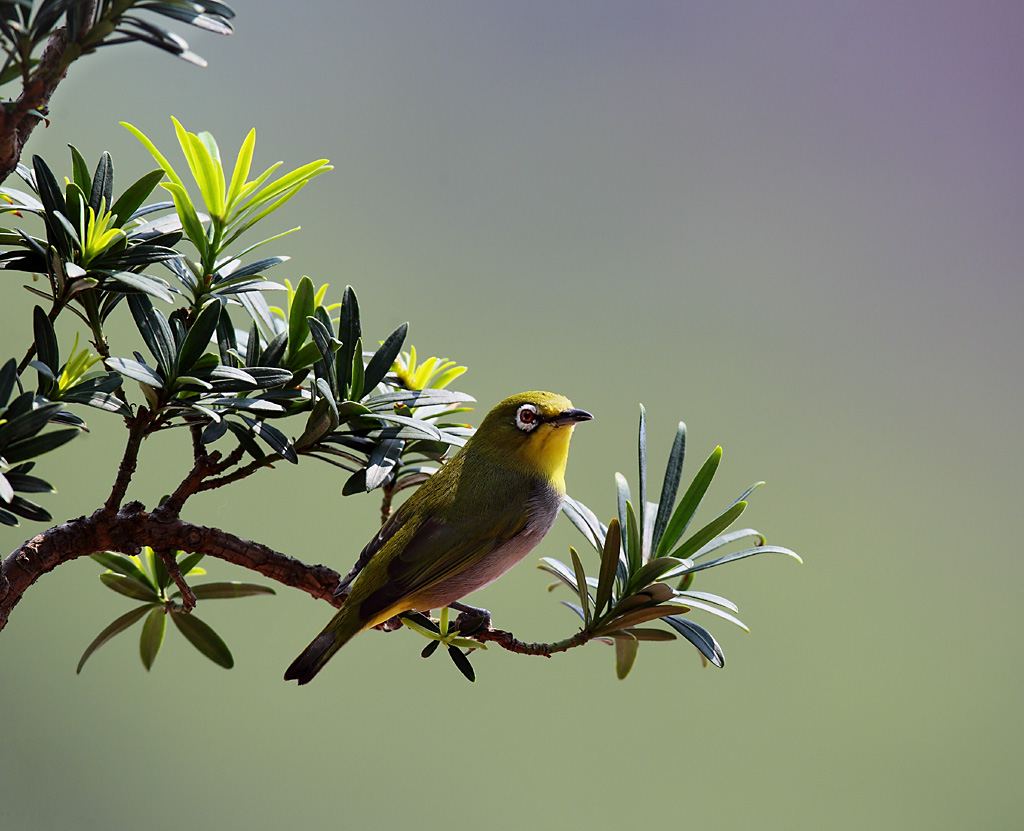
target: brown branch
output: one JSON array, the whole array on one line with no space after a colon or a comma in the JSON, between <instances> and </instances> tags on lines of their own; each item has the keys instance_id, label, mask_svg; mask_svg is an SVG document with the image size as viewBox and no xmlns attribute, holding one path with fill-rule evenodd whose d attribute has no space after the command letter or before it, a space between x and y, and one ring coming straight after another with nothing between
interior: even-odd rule
<instances>
[{"instance_id":1,"label":"brown branch","mask_svg":"<svg viewBox=\"0 0 1024 831\"><path fill-rule=\"evenodd\" d=\"M279 454L274 453L253 461L229 474L224 475L214 479L207 479L198 486L197 492L215 489L241 480L266 467L273 467L274 463L283 460ZM225 465L220 469L225 469L231 465ZM213 473L220 472L214 468Z\"/></svg>"},{"instance_id":2,"label":"brown branch","mask_svg":"<svg viewBox=\"0 0 1024 831\"><path fill-rule=\"evenodd\" d=\"M182 596L182 607L185 612L191 612L197 604L197 599L193 591L184 578L177 560L175 551L171 549L160 549L155 551L162 561L170 576L178 588Z\"/></svg>"},{"instance_id":3,"label":"brown branch","mask_svg":"<svg viewBox=\"0 0 1024 831\"><path fill-rule=\"evenodd\" d=\"M217 470L220 459L220 453L216 451L208 455L204 453L198 456L191 471L162 505L155 512L168 518L177 518L186 500L201 489L206 477Z\"/></svg>"},{"instance_id":4,"label":"brown branch","mask_svg":"<svg viewBox=\"0 0 1024 831\"><path fill-rule=\"evenodd\" d=\"M519 640L510 632L489 627L485 629L465 636L483 643L493 643L502 648L517 654L550 656L588 643L594 636L586 630L582 630L572 637L555 643L527 643Z\"/></svg>"},{"instance_id":5,"label":"brown branch","mask_svg":"<svg viewBox=\"0 0 1024 831\"><path fill-rule=\"evenodd\" d=\"M0 184L16 169L22 150L32 132L48 111L48 104L57 87L66 75L67 66L64 60L67 48L66 31L62 28L53 32L28 82L12 108L0 107Z\"/></svg>"},{"instance_id":6,"label":"brown branch","mask_svg":"<svg viewBox=\"0 0 1024 831\"><path fill-rule=\"evenodd\" d=\"M136 468L141 443L149 432L152 421L152 414L144 407L140 406L135 416L128 420L129 437L126 446L115 480L111 493L104 506L104 512L109 516L113 516L119 509Z\"/></svg>"},{"instance_id":7,"label":"brown branch","mask_svg":"<svg viewBox=\"0 0 1024 831\"><path fill-rule=\"evenodd\" d=\"M137 554L141 546L148 545L158 551L167 550L203 553L257 572L284 585L299 589L334 606L340 606L345 596L333 597L341 575L326 566L307 564L256 542L250 541L221 530L145 512L139 503L130 503L112 516L101 509L88 517L79 517L36 536L11 553L2 563L0 586L0 631L5 626L11 612L29 587L44 574L67 562L101 551L113 551L129 555ZM3 591L3 579L8 583Z\"/></svg>"}]
</instances>

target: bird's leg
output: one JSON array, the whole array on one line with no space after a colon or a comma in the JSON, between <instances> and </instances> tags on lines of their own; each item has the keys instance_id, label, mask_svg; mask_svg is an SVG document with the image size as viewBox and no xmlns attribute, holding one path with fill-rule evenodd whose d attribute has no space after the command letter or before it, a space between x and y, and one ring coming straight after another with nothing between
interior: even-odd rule
<instances>
[{"instance_id":1,"label":"bird's leg","mask_svg":"<svg viewBox=\"0 0 1024 831\"><path fill-rule=\"evenodd\" d=\"M455 621L458 632L464 635L471 635L490 626L491 615L488 610L459 602L449 603L449 607L461 613Z\"/></svg>"}]
</instances>

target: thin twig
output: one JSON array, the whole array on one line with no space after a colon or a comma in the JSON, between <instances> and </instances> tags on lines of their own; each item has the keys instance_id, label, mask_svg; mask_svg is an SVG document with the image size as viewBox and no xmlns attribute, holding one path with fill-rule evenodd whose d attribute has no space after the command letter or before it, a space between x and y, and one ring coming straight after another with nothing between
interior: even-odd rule
<instances>
[{"instance_id":1,"label":"thin twig","mask_svg":"<svg viewBox=\"0 0 1024 831\"><path fill-rule=\"evenodd\" d=\"M183 611L187 613L192 611L197 603L197 599L193 591L185 580L173 550L160 549L155 551L163 562L169 574L177 586L182 596L182 603Z\"/></svg>"},{"instance_id":2,"label":"thin twig","mask_svg":"<svg viewBox=\"0 0 1024 831\"><path fill-rule=\"evenodd\" d=\"M205 480L198 488L197 492L215 489L241 480L266 467L271 467L275 463L283 459L278 453L266 455L263 459L255 460L233 472L219 477Z\"/></svg>"},{"instance_id":3,"label":"thin twig","mask_svg":"<svg viewBox=\"0 0 1024 831\"><path fill-rule=\"evenodd\" d=\"M585 644L593 638L592 634L586 630L582 630L570 638L552 643L527 643L519 640L510 632L489 627L486 629L466 636L483 643L494 643L502 648L517 654L550 656Z\"/></svg>"},{"instance_id":4,"label":"thin twig","mask_svg":"<svg viewBox=\"0 0 1024 831\"><path fill-rule=\"evenodd\" d=\"M116 514L120 507L137 466L138 455L142 441L149 432L152 421L152 414L144 407L140 406L135 416L128 420L129 437L126 446L111 493L104 506L104 512L109 516Z\"/></svg>"},{"instance_id":5,"label":"thin twig","mask_svg":"<svg viewBox=\"0 0 1024 831\"><path fill-rule=\"evenodd\" d=\"M206 456L205 452L198 457L190 471L174 491L155 512L163 517L174 518L178 517L187 499L201 489L204 481L216 467L220 459L220 453L216 451Z\"/></svg>"}]
</instances>

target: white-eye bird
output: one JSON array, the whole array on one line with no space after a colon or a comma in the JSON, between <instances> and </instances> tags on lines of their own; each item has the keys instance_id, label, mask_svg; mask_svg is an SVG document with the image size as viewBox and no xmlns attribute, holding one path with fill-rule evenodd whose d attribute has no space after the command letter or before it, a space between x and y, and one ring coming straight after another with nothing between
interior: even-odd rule
<instances>
[{"instance_id":1,"label":"white-eye bird","mask_svg":"<svg viewBox=\"0 0 1024 831\"><path fill-rule=\"evenodd\" d=\"M358 632L377 625L403 612L440 609L493 582L525 557L551 529L565 496L565 472L569 445L575 424L594 418L590 413L574 408L565 396L535 390L507 398L491 410L468 442L391 515L358 558L365 564L356 577L346 600L330 622L285 671L285 679L307 684L336 652Z\"/></svg>"}]
</instances>

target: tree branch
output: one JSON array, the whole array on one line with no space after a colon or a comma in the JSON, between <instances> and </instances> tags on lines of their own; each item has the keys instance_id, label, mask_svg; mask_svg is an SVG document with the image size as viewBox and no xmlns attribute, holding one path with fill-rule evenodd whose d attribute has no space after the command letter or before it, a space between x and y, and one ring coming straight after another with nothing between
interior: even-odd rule
<instances>
[{"instance_id":1,"label":"tree branch","mask_svg":"<svg viewBox=\"0 0 1024 831\"><path fill-rule=\"evenodd\" d=\"M144 407L140 406L135 416L128 421L129 436L111 493L104 506L104 512L109 516L113 516L119 509L136 468L141 443L148 433L151 422L151 413Z\"/></svg>"},{"instance_id":2,"label":"tree branch","mask_svg":"<svg viewBox=\"0 0 1024 831\"><path fill-rule=\"evenodd\" d=\"M16 169L22 150L32 132L48 111L48 103L58 85L66 75L67 67L64 60L67 47L66 32L62 27L52 34L29 81L11 109L0 107L0 184Z\"/></svg>"},{"instance_id":3,"label":"tree branch","mask_svg":"<svg viewBox=\"0 0 1024 831\"><path fill-rule=\"evenodd\" d=\"M147 545L157 550L180 550L212 556L254 571L280 583L303 591L334 606L340 606L345 596L333 597L341 575L326 566L307 564L256 542L250 541L221 530L145 512L140 503L130 503L112 516L101 509L88 517L80 517L50 529L26 542L5 559L0 570L7 585L5 590L0 579L0 631L5 626L13 609L29 587L44 574L65 563L101 551L114 551L130 556L137 554L141 547Z\"/></svg>"},{"instance_id":4,"label":"tree branch","mask_svg":"<svg viewBox=\"0 0 1024 831\"><path fill-rule=\"evenodd\" d=\"M494 643L502 648L517 654L550 656L588 643L594 636L586 630L582 630L570 638L552 643L527 643L516 639L512 633L502 630L494 629L489 626L485 629L465 636L483 643Z\"/></svg>"}]
</instances>

